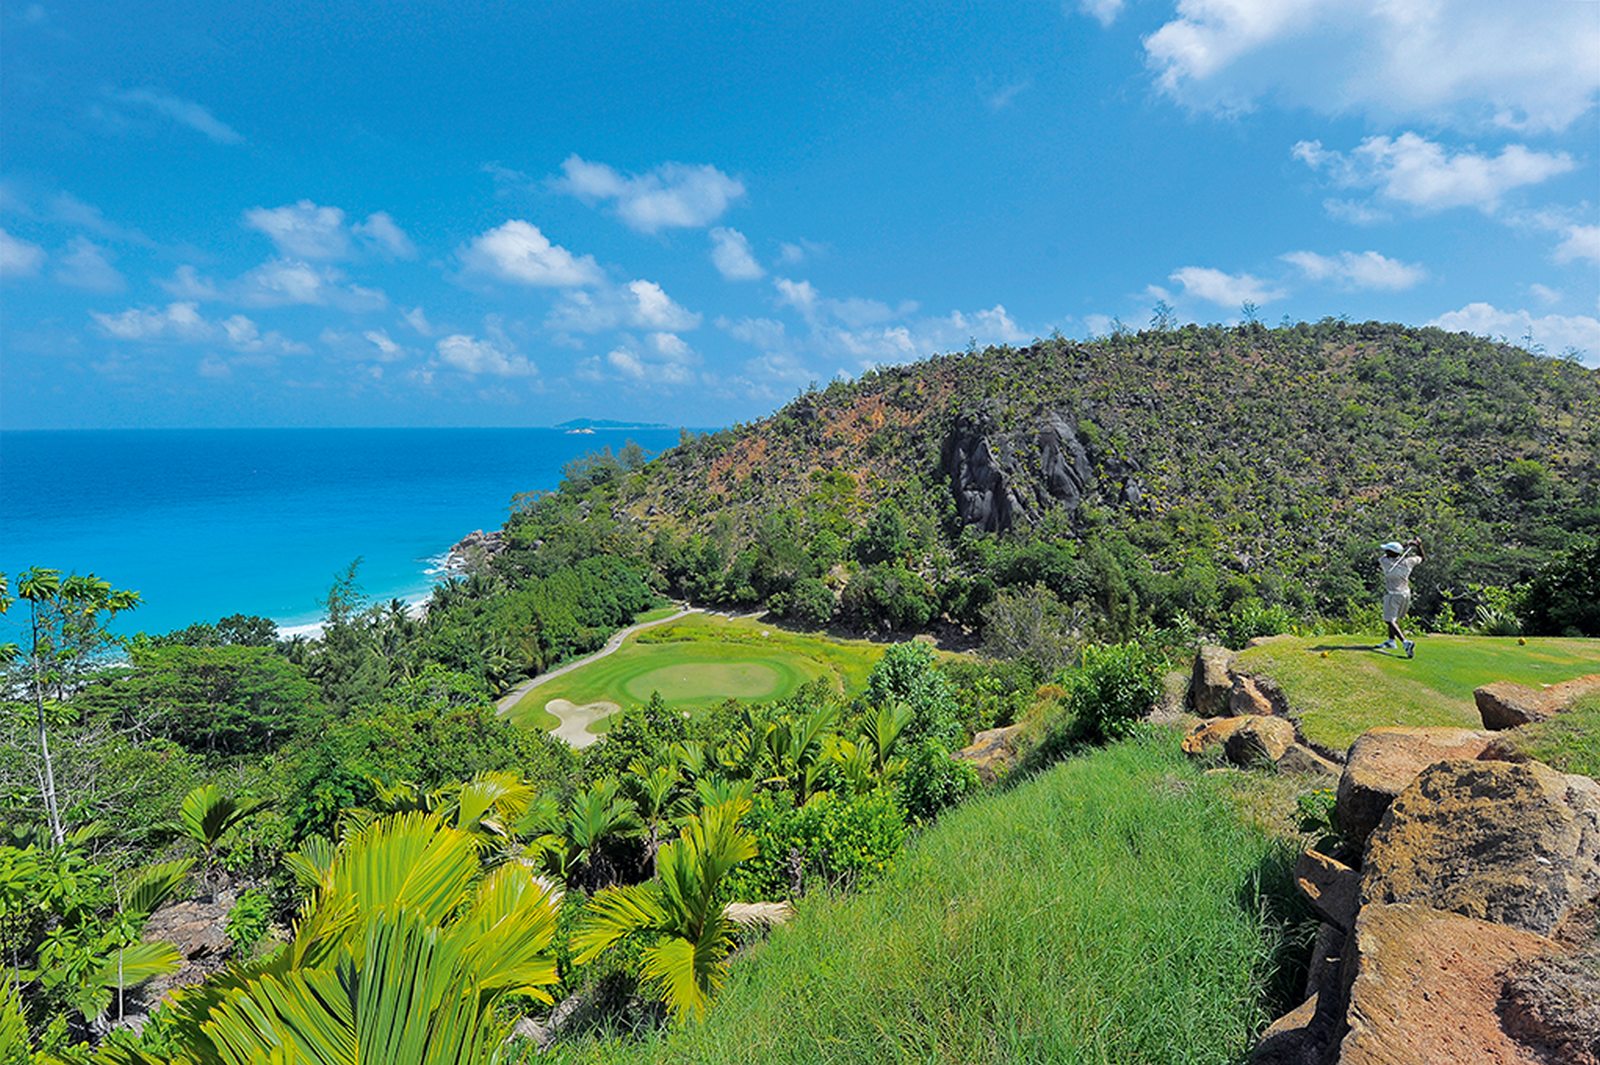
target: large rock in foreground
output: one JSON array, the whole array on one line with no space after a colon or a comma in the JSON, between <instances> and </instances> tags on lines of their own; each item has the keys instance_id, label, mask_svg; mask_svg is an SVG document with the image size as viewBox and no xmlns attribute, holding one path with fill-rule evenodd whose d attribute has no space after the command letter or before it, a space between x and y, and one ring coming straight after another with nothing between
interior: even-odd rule
<instances>
[{"instance_id":1,"label":"large rock in foreground","mask_svg":"<svg viewBox=\"0 0 1600 1065\"><path fill-rule=\"evenodd\" d=\"M1391 802L1428 766L1443 760L1479 758L1490 740L1483 732L1456 728L1418 728L1384 727L1373 729L1359 737L1351 747L1337 789L1336 814L1341 833L1357 854Z\"/></svg>"},{"instance_id":2,"label":"large rock in foreground","mask_svg":"<svg viewBox=\"0 0 1600 1065\"><path fill-rule=\"evenodd\" d=\"M1467 1065L1480 1062L1501 1065L1552 1065L1545 1047L1531 1046L1506 1030L1499 1008L1509 975L1519 964L1559 951L1555 942L1529 932L1413 905L1369 905L1362 909L1354 936L1355 954L1346 1020L1349 1028L1340 1045L1339 1065Z\"/></svg>"},{"instance_id":3,"label":"large rock in foreground","mask_svg":"<svg viewBox=\"0 0 1600 1065\"><path fill-rule=\"evenodd\" d=\"M1362 903L1415 903L1545 934L1553 933L1568 916L1600 894L1600 783L1583 776L1562 774L1540 763L1517 764L1485 761L1449 761L1427 767L1393 803L1369 841L1361 884Z\"/></svg>"}]
</instances>

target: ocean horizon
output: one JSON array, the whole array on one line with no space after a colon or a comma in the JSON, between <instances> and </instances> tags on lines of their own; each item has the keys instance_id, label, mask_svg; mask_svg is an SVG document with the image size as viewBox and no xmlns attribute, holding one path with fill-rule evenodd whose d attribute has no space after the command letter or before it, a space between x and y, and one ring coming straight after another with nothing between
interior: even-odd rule
<instances>
[{"instance_id":1,"label":"ocean horizon","mask_svg":"<svg viewBox=\"0 0 1600 1065\"><path fill-rule=\"evenodd\" d=\"M505 521L514 493L556 488L564 464L582 455L634 441L653 454L678 443L679 429L601 429L581 433L561 428L0 430L0 571L11 576L32 565L95 575L142 594L141 606L118 619L117 631L158 633L236 613L269 617L285 631L312 631L333 581L359 557L358 584L371 602L424 600L439 577L448 548L475 529L493 529ZM15 609L0 627L16 628L21 618Z\"/></svg>"}]
</instances>

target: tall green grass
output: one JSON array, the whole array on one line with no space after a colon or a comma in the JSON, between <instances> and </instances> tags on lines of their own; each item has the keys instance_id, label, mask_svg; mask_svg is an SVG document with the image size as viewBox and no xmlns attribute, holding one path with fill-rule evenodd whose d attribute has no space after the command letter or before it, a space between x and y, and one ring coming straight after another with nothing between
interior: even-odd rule
<instances>
[{"instance_id":1,"label":"tall green grass","mask_svg":"<svg viewBox=\"0 0 1600 1065\"><path fill-rule=\"evenodd\" d=\"M1175 735L1127 741L1065 763L1006 792L975 800L948 814L914 843L886 878L854 897L805 899L795 921L740 960L706 1023L637 1042L566 1048L557 1061L746 1063L1009 1062L1225 1063L1245 1061L1255 1035L1291 995L1280 991L1296 982L1287 927L1300 917L1287 876L1292 849L1244 823L1219 781L1197 774L1178 753Z\"/></svg>"}]
</instances>

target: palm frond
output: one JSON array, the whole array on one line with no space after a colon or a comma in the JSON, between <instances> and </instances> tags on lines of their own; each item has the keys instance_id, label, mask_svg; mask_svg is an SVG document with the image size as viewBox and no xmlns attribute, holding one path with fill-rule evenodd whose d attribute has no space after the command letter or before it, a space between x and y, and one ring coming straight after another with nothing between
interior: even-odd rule
<instances>
[{"instance_id":1,"label":"palm frond","mask_svg":"<svg viewBox=\"0 0 1600 1065\"><path fill-rule=\"evenodd\" d=\"M123 910L129 914L148 916L176 895L181 888L194 862L194 858L183 858L177 860L148 866L136 873L123 898Z\"/></svg>"}]
</instances>

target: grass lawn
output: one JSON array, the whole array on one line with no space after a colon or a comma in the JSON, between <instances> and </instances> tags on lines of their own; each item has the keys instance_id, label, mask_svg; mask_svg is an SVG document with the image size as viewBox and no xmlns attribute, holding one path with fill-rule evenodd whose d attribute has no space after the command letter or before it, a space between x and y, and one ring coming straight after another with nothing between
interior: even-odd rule
<instances>
[{"instance_id":1,"label":"grass lawn","mask_svg":"<svg viewBox=\"0 0 1600 1065\"><path fill-rule=\"evenodd\" d=\"M1300 718L1302 729L1310 741L1341 751L1368 728L1386 725L1482 727L1471 695L1476 687L1503 679L1538 686L1600 671L1600 639L1530 638L1521 646L1516 638L1429 635L1419 638L1415 660L1371 650L1372 637L1333 636L1282 638L1240 653L1240 668L1276 679Z\"/></svg>"},{"instance_id":2,"label":"grass lawn","mask_svg":"<svg viewBox=\"0 0 1600 1065\"><path fill-rule=\"evenodd\" d=\"M543 708L553 699L564 699L580 706L603 701L623 707L644 703L657 691L669 706L682 709L701 708L731 697L756 701L784 698L805 683L823 677L845 692L859 691L885 645L785 630L767 622L710 615L694 615L629 636L618 651L531 690L508 714L513 721L533 727L553 728L556 719ZM593 732L604 733L607 722L603 719L592 726Z\"/></svg>"},{"instance_id":3,"label":"grass lawn","mask_svg":"<svg viewBox=\"0 0 1600 1065\"><path fill-rule=\"evenodd\" d=\"M1600 697L1591 697L1581 701L1570 710L1545 721L1520 728L1510 734L1521 751L1530 757L1565 772L1582 774L1600 779Z\"/></svg>"},{"instance_id":4,"label":"grass lawn","mask_svg":"<svg viewBox=\"0 0 1600 1065\"><path fill-rule=\"evenodd\" d=\"M632 1042L555 1048L556 1062L793 1063L1186 1063L1192 1065L1244 1062L1258 1032L1300 989L1288 957L1289 924L1303 913L1286 875L1295 850L1247 822L1229 789L1234 782L1202 775L1179 753L1176 735L1164 734L1071 759L1011 789L973 800L946 815L911 844L884 879L851 896L804 898L795 919L738 962L705 1023Z\"/></svg>"}]
</instances>

